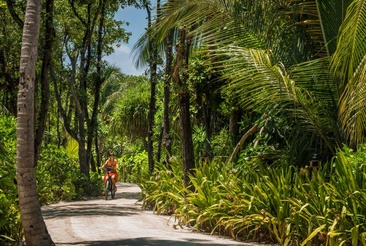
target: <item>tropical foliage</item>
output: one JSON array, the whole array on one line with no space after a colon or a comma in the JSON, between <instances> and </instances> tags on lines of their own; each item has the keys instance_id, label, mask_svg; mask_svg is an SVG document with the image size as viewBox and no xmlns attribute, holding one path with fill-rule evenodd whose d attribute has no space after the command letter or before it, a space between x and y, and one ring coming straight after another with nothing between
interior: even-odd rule
<instances>
[{"instance_id":1,"label":"tropical foliage","mask_svg":"<svg viewBox=\"0 0 366 246\"><path fill-rule=\"evenodd\" d=\"M253 129L256 121L261 130L232 166L222 166L224 162L216 170L224 179L209 179L218 175L214 172L202 174L207 168L198 166L191 178L191 183L194 188L183 195L162 188L162 192L152 192L161 207L175 208L177 204L182 204L174 212L186 224L194 223L197 227L212 230L225 231L235 237L242 234L255 238L265 234L282 244L298 243L305 245L311 242L337 245L345 243L364 244L363 213L356 204L363 204L364 188L354 184L351 189L349 184L364 176L364 171L356 171L362 163L355 166L344 155L348 150L338 151L345 144L357 149L364 141L364 69L365 45L363 41L365 26L365 0L345 1L232 1L226 2L211 0L178 1L166 2L159 20L145 33L149 37L153 36L158 47L163 47L170 31L175 30L178 43L183 41L178 38L184 28L186 40L192 43L191 50L198 50L208 66L215 70L219 75L209 82L223 82L222 92L248 113L254 114ZM309 175L302 176L298 168L306 166L313 152L320 154L325 165L309 180ZM147 38L143 36L135 47L140 63L146 62ZM237 174L227 177L225 169L238 170ZM194 65L196 51L190 53L190 65ZM190 201L189 205L182 203L182 196ZM217 164L213 161L208 165L213 169ZM146 195L146 201L150 202L151 196ZM236 209L236 204L244 210Z\"/></svg>"},{"instance_id":2,"label":"tropical foliage","mask_svg":"<svg viewBox=\"0 0 366 246\"><path fill-rule=\"evenodd\" d=\"M151 18L152 2L142 2L149 15L149 27L134 48L138 66L148 64L148 76L126 76L116 68L102 60L130 36L122 27L126 22L113 20L114 12L128 4L139 6L135 1L100 1L96 2L62 1L55 2L46 0L41 20L40 53L36 68L35 113L37 120L35 128L37 190L42 204L100 194L101 183L98 167L108 152L113 151L120 161L122 181L138 183L142 187L143 207L174 216L178 226L194 226L199 230L228 235L238 240L278 242L282 245L351 245L365 244L365 177L364 158L365 122L364 77L366 50L365 42L366 0L266 0L258 1L180 0L157 2L156 18ZM0 125L0 156L3 163L0 169L0 202L1 212L0 227L0 240L16 244L22 239L15 181L15 120L9 116L17 113L15 98L19 76L20 45L24 14L23 1L0 3L0 21L4 24L0 32ZM307 169L312 154L319 154L320 169Z\"/></svg>"},{"instance_id":3,"label":"tropical foliage","mask_svg":"<svg viewBox=\"0 0 366 246\"><path fill-rule=\"evenodd\" d=\"M191 178L194 191L183 186L182 173L173 166L172 170L167 170L165 166L160 166L154 177L144 181L140 185L143 191L144 207L153 208L157 213L171 214L175 219L177 226L193 226L199 230L232 237L238 240L268 242L276 242L282 245L348 245L364 245L366 240L365 225L365 185L363 180L366 172L364 166L365 145L356 153L346 147L338 152L333 161L316 171L305 169L289 168L280 165L268 166L260 165L256 166L246 165L240 172L232 166L220 161L214 161L200 165L195 171L195 176Z\"/></svg>"},{"instance_id":4,"label":"tropical foliage","mask_svg":"<svg viewBox=\"0 0 366 246\"><path fill-rule=\"evenodd\" d=\"M0 170L0 205L1 209L0 224L0 242L19 242L22 237L22 233L19 209L17 202L16 190L15 181L16 183L15 172L15 164L14 162L16 151L15 117L0 117L0 134L2 137L0 140L0 157L1 161Z\"/></svg>"}]
</instances>

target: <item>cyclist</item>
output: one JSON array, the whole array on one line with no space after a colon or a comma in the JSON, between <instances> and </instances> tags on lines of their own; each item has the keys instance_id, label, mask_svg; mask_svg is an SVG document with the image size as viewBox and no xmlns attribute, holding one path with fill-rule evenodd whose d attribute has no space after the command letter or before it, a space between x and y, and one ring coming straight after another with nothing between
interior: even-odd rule
<instances>
[{"instance_id":1,"label":"cyclist","mask_svg":"<svg viewBox=\"0 0 366 246\"><path fill-rule=\"evenodd\" d=\"M110 157L109 158L103 165L99 167L99 169L106 168L110 168L112 176L111 177L115 192L116 191L117 191L116 183L118 180L118 175L117 170L119 169L118 167L118 163L113 154L114 153L110 153ZM108 173L106 172L102 178L104 183L105 183L108 177Z\"/></svg>"}]
</instances>

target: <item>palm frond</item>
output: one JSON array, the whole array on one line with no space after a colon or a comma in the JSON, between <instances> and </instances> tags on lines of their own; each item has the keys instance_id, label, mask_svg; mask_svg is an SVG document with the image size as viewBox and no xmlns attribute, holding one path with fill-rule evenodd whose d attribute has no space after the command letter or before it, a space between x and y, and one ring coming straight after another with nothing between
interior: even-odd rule
<instances>
[{"instance_id":1,"label":"palm frond","mask_svg":"<svg viewBox=\"0 0 366 246\"><path fill-rule=\"evenodd\" d=\"M358 68L366 53L365 38L366 40L366 0L354 0L348 8L345 20L341 26L338 38L337 45L337 49L333 57L332 62L332 69L341 77L342 81L348 81L353 79L354 74Z\"/></svg>"},{"instance_id":2,"label":"palm frond","mask_svg":"<svg viewBox=\"0 0 366 246\"><path fill-rule=\"evenodd\" d=\"M366 85L364 81L366 81L366 54L355 72L354 76L347 84L343 94L340 101L339 110L340 121L342 128L349 140L352 146L355 146L363 140L366 132L365 126L366 124Z\"/></svg>"},{"instance_id":3,"label":"palm frond","mask_svg":"<svg viewBox=\"0 0 366 246\"><path fill-rule=\"evenodd\" d=\"M302 135L306 134L313 135L312 139L316 142L321 138L329 150L334 151L339 146L341 137L337 130L336 115L333 111L329 110L330 104L334 108L336 104L337 100L329 96L327 91L329 85L325 84L321 77L322 73L316 74L310 74L300 80L298 85L293 78L298 78L312 65L306 62L302 71L299 66L291 71L292 77L287 72L285 67L281 64L272 65L269 53L262 50L245 49L237 47L230 47L230 49L221 50L220 55L230 58L221 66L225 73L225 78L230 82L227 88L239 98L242 105L247 109L256 110L260 109L270 111L275 111L283 117L288 119L289 124L302 131ZM324 66L324 61L319 60L318 63L313 62L312 66L317 67ZM313 79L313 89L305 82ZM324 68L323 72L325 75L326 71Z\"/></svg>"},{"instance_id":4,"label":"palm frond","mask_svg":"<svg viewBox=\"0 0 366 246\"><path fill-rule=\"evenodd\" d=\"M338 31L345 17L347 7L348 7L352 0L328 1L330 0L317 0L316 2L319 13L319 17L323 35L326 46L328 56L333 55L336 49L337 43L337 39Z\"/></svg>"},{"instance_id":5,"label":"palm frond","mask_svg":"<svg viewBox=\"0 0 366 246\"><path fill-rule=\"evenodd\" d=\"M346 17L340 29L336 52L332 58L331 68L340 78L342 82L339 88L343 89L339 104L339 113L340 123L343 131L347 137L347 139L352 146L356 146L364 139L366 119L365 110L366 102L365 98L366 78L365 74L366 70L366 47L365 43L366 35L366 0L354 0L347 9Z\"/></svg>"}]
</instances>

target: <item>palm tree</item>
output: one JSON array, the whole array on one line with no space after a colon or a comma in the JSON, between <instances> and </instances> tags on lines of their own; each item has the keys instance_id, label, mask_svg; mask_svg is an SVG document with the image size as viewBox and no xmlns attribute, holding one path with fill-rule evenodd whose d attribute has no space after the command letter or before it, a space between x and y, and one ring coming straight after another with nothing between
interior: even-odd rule
<instances>
[{"instance_id":1,"label":"palm tree","mask_svg":"<svg viewBox=\"0 0 366 246\"><path fill-rule=\"evenodd\" d=\"M156 41L162 43L171 28L182 26L195 27L190 33L196 48L205 47L216 68L222 72L227 83L226 89L240 100L240 104L246 109L258 110L286 120L288 129L285 137L293 154L293 161L303 161L310 152L318 152L330 156L345 142L354 146L363 141L365 121L363 88L366 46L363 41L365 36L365 0L333 1L316 0L294 1L252 1L183 0L166 3L163 9L161 21L147 31L156 36ZM139 47L143 49L142 41Z\"/></svg>"},{"instance_id":2,"label":"palm tree","mask_svg":"<svg viewBox=\"0 0 366 246\"><path fill-rule=\"evenodd\" d=\"M122 76L118 73L116 73L108 79L102 88L102 95L101 99L103 120L109 125L112 133L128 137L133 142L140 138L144 140L147 138L148 120L148 108L149 88L150 86L146 78L142 76Z\"/></svg>"},{"instance_id":3,"label":"palm tree","mask_svg":"<svg viewBox=\"0 0 366 246\"><path fill-rule=\"evenodd\" d=\"M149 56L150 42L154 41L154 47L156 47L157 51L164 52L168 55L171 54L169 47L165 47L166 44L170 44L170 37L175 37L176 45L176 54L175 61L171 63L173 68L165 70L172 72L167 77L171 76L171 80L177 90L179 110L179 118L181 131L182 147L182 159L184 174L184 180L185 186L189 186L189 175L192 174L195 166L194 157L192 133L190 114L190 97L188 87L188 64L192 38L189 32L189 28L185 28L184 26L168 26L169 30L162 35L159 36L154 30L159 30L160 22L160 15L162 19L162 23L165 23L164 14L164 8L161 14L159 13L158 21L154 24L149 26L148 30L145 34L134 46L134 52L141 51L141 55L137 60L137 65L148 62ZM167 119L165 116L164 123L164 127L169 127L167 123ZM169 141L169 132L165 132L168 141ZM168 94L165 94L165 99L169 99ZM170 63L170 57L167 57L168 63ZM168 80L166 80L165 85L169 85ZM177 35L172 35L174 31ZM164 111L167 112L167 106ZM163 58L165 54L161 54ZM169 143L167 142L169 148L170 148Z\"/></svg>"},{"instance_id":4,"label":"palm tree","mask_svg":"<svg viewBox=\"0 0 366 246\"><path fill-rule=\"evenodd\" d=\"M40 0L28 0L26 10L23 33L21 58L20 63L20 74L18 98L17 131L17 156L16 161L17 167L16 171L19 196L19 204L26 243L28 245L52 245L53 243L51 238L47 231L41 212L36 186L35 168L34 115L34 91L36 63L38 52L37 48L39 35L41 9L42 3Z\"/></svg>"}]
</instances>

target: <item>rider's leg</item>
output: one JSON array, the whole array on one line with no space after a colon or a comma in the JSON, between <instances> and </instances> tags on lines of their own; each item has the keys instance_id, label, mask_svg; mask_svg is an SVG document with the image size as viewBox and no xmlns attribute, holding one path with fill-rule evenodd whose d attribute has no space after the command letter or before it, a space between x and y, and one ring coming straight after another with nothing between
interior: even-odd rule
<instances>
[{"instance_id":1,"label":"rider's leg","mask_svg":"<svg viewBox=\"0 0 366 246\"><path fill-rule=\"evenodd\" d=\"M103 175L102 178L103 183L104 183L105 185L106 181L107 176L105 175ZM103 189L103 194L104 196L105 192Z\"/></svg>"},{"instance_id":2,"label":"rider's leg","mask_svg":"<svg viewBox=\"0 0 366 246\"><path fill-rule=\"evenodd\" d=\"M117 191L116 180L116 175L114 174L113 173L111 177L114 188L115 191Z\"/></svg>"}]
</instances>

